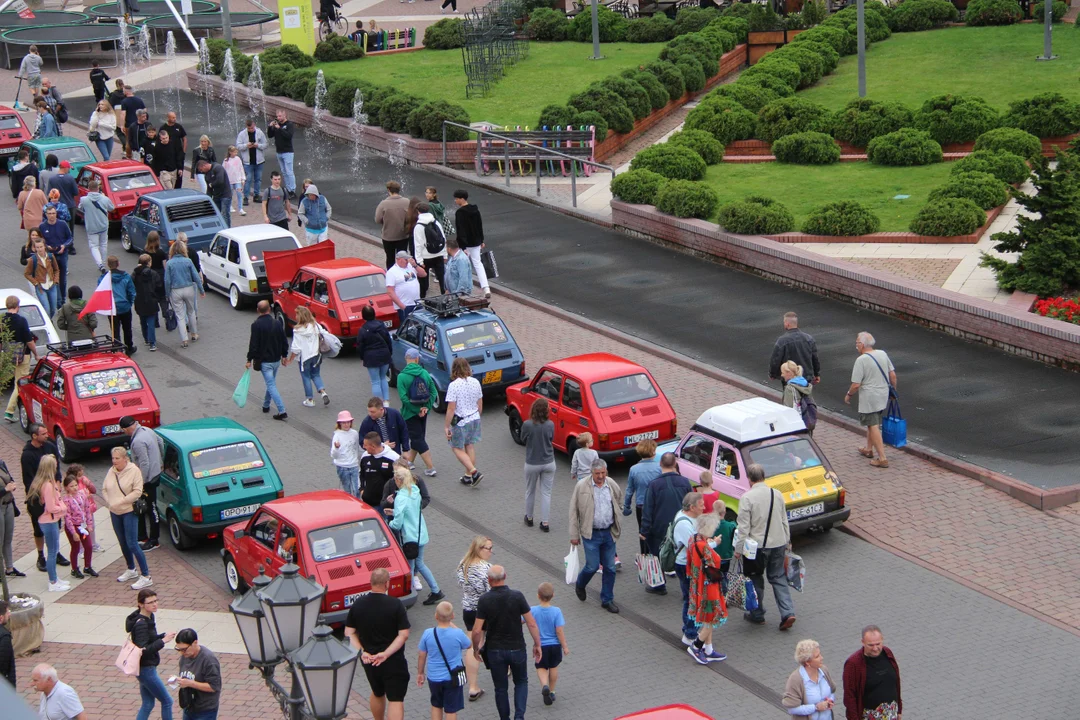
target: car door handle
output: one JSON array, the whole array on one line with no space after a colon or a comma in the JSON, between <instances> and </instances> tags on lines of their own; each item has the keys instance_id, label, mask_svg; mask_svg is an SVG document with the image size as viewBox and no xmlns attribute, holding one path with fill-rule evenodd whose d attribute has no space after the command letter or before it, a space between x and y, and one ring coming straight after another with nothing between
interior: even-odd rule
<instances>
[{"instance_id":1,"label":"car door handle","mask_svg":"<svg viewBox=\"0 0 1080 720\"><path fill-rule=\"evenodd\" d=\"M264 559L268 568L272 563L272 559L268 557Z\"/></svg>"},{"instance_id":2,"label":"car door handle","mask_svg":"<svg viewBox=\"0 0 1080 720\"><path fill-rule=\"evenodd\" d=\"M558 412L557 408L552 408L554 407L550 408L550 413L553 414L558 414Z\"/></svg>"}]
</instances>

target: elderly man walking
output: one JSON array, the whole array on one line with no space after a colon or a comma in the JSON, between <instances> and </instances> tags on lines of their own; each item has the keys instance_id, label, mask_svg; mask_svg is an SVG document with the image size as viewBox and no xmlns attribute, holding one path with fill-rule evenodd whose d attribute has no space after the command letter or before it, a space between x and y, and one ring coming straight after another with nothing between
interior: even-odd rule
<instances>
[{"instance_id":1,"label":"elderly man walking","mask_svg":"<svg viewBox=\"0 0 1080 720\"><path fill-rule=\"evenodd\" d=\"M870 459L870 465L876 468L888 468L881 428L882 417L887 406L891 391L895 389L897 380L894 365L885 351L875 349L875 338L868 332L860 332L856 340L856 348L859 353L853 368L850 387L844 398L845 404L850 404L851 396L857 392L859 397L858 410L860 424L867 428L867 442L865 447L859 448L859 453ZM878 458L873 458L875 450Z\"/></svg>"},{"instance_id":2,"label":"elderly man walking","mask_svg":"<svg viewBox=\"0 0 1080 720\"><path fill-rule=\"evenodd\" d=\"M76 691L70 686L60 681L56 669L50 665L42 663L38 665L33 669L31 677L31 686L41 694L39 706L39 717L46 720L88 720L88 716Z\"/></svg>"},{"instance_id":3,"label":"elderly man walking","mask_svg":"<svg viewBox=\"0 0 1080 720\"><path fill-rule=\"evenodd\" d=\"M747 473L751 488L740 498L738 514L738 540L734 549L734 558L743 557L743 573L752 580L758 597L758 609L744 614L744 619L758 625L765 623L764 597L764 576L770 581L781 618L779 629L786 631L794 625L796 617L784 566L785 554L790 541L790 529L783 496L764 482L765 474L761 465L755 463L748 466Z\"/></svg>"},{"instance_id":4,"label":"elderly man walking","mask_svg":"<svg viewBox=\"0 0 1080 720\"><path fill-rule=\"evenodd\" d=\"M879 627L871 625L862 630L862 646L845 661L843 672L844 700L846 720L899 720L902 714L901 684L898 664L893 653L883 642L883 635Z\"/></svg>"},{"instance_id":5,"label":"elderly man walking","mask_svg":"<svg viewBox=\"0 0 1080 720\"><path fill-rule=\"evenodd\" d=\"M132 456L143 475L143 493L146 498L146 509L139 521L139 546L145 552L149 552L159 547L160 523L156 502L160 475L162 471L164 444L160 437L151 429L143 426L131 416L125 416L120 419L119 424L123 432L130 438L129 443Z\"/></svg>"},{"instance_id":6,"label":"elderly man walking","mask_svg":"<svg viewBox=\"0 0 1080 720\"><path fill-rule=\"evenodd\" d=\"M601 606L612 613L620 612L613 596L616 573L616 541L620 534L619 508L622 502L622 490L607 474L607 462L597 458L591 465L591 477L583 479L577 483L572 493L569 510L569 527L570 541L573 546L584 545L586 562L577 579L575 589L578 600L586 600L586 587L602 564Z\"/></svg>"},{"instance_id":7,"label":"elderly man walking","mask_svg":"<svg viewBox=\"0 0 1080 720\"><path fill-rule=\"evenodd\" d=\"M698 637L698 630L694 618L689 617L690 578L687 573L687 552L690 541L696 531L695 522L705 511L704 496L699 492L690 492L682 497L682 508L674 517L673 537L676 552L675 563L675 571L680 583L682 598L681 612L682 634L682 642L689 647Z\"/></svg>"},{"instance_id":8,"label":"elderly man walking","mask_svg":"<svg viewBox=\"0 0 1080 720\"><path fill-rule=\"evenodd\" d=\"M646 543L650 554L658 556L668 528L681 508L683 497L692 491L691 481L679 473L677 459L674 453L668 452L662 455L660 461L660 475L650 482L646 489L640 525L640 539ZM655 594L666 594L666 584L654 588L646 586L646 591Z\"/></svg>"}]
</instances>

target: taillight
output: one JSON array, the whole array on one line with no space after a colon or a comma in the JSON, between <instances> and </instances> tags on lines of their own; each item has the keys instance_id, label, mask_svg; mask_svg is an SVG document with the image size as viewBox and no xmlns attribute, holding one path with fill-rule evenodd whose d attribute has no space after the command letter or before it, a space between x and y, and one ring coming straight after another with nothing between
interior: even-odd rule
<instances>
[{"instance_id":1,"label":"taillight","mask_svg":"<svg viewBox=\"0 0 1080 720\"><path fill-rule=\"evenodd\" d=\"M152 421L154 427L161 425L161 415L160 410L156 410L153 412Z\"/></svg>"},{"instance_id":2,"label":"taillight","mask_svg":"<svg viewBox=\"0 0 1080 720\"><path fill-rule=\"evenodd\" d=\"M607 449L609 442L609 435L605 433L598 434L598 444L601 449Z\"/></svg>"},{"instance_id":3,"label":"taillight","mask_svg":"<svg viewBox=\"0 0 1080 720\"><path fill-rule=\"evenodd\" d=\"M86 437L86 427L85 423L75 423L75 436L81 438Z\"/></svg>"},{"instance_id":4,"label":"taillight","mask_svg":"<svg viewBox=\"0 0 1080 720\"><path fill-rule=\"evenodd\" d=\"M412 591L412 577L411 573L405 573L403 577L402 584L403 592L407 594Z\"/></svg>"},{"instance_id":5,"label":"taillight","mask_svg":"<svg viewBox=\"0 0 1080 720\"><path fill-rule=\"evenodd\" d=\"M192 518L193 522L198 523L203 523L203 515L201 506L196 506L192 508Z\"/></svg>"},{"instance_id":6,"label":"taillight","mask_svg":"<svg viewBox=\"0 0 1080 720\"><path fill-rule=\"evenodd\" d=\"M520 377L525 377L526 375L526 367L525 362L523 359L519 367L520 373Z\"/></svg>"},{"instance_id":7,"label":"taillight","mask_svg":"<svg viewBox=\"0 0 1080 720\"><path fill-rule=\"evenodd\" d=\"M670 432L672 437L677 436L678 423L677 418L672 418L670 425Z\"/></svg>"},{"instance_id":8,"label":"taillight","mask_svg":"<svg viewBox=\"0 0 1080 720\"><path fill-rule=\"evenodd\" d=\"M341 322L341 336L347 336L351 335L351 324L348 322Z\"/></svg>"},{"instance_id":9,"label":"taillight","mask_svg":"<svg viewBox=\"0 0 1080 720\"><path fill-rule=\"evenodd\" d=\"M258 291L258 282L255 278L249 281L249 291L254 293Z\"/></svg>"},{"instance_id":10,"label":"taillight","mask_svg":"<svg viewBox=\"0 0 1080 720\"><path fill-rule=\"evenodd\" d=\"M283 488L282 490L278 490L276 494L276 498L279 499L283 498L285 494Z\"/></svg>"},{"instance_id":11,"label":"taillight","mask_svg":"<svg viewBox=\"0 0 1080 720\"><path fill-rule=\"evenodd\" d=\"M839 502L838 507L842 509L845 505L846 499L846 489L842 487L839 490L838 498L839 496Z\"/></svg>"}]
</instances>

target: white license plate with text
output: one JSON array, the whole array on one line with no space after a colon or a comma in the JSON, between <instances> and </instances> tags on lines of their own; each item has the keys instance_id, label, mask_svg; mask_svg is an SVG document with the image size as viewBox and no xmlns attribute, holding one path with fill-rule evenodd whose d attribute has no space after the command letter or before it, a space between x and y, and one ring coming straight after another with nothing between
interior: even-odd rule
<instances>
[{"instance_id":1,"label":"white license plate with text","mask_svg":"<svg viewBox=\"0 0 1080 720\"><path fill-rule=\"evenodd\" d=\"M635 435L625 436L624 443L626 445L631 445L647 439L658 439L659 435L658 429L650 432L640 433Z\"/></svg>"},{"instance_id":2,"label":"white license plate with text","mask_svg":"<svg viewBox=\"0 0 1080 720\"><path fill-rule=\"evenodd\" d=\"M114 424L102 427L102 435L104 436L121 433L121 430L119 424Z\"/></svg>"},{"instance_id":3,"label":"white license plate with text","mask_svg":"<svg viewBox=\"0 0 1080 720\"><path fill-rule=\"evenodd\" d=\"M813 504L788 510L788 519L792 520L815 515L820 514L824 512L824 502Z\"/></svg>"},{"instance_id":4,"label":"white license plate with text","mask_svg":"<svg viewBox=\"0 0 1080 720\"><path fill-rule=\"evenodd\" d=\"M257 503L233 508L228 508L221 511L221 520L243 517L253 514L261 505Z\"/></svg>"},{"instance_id":5,"label":"white license plate with text","mask_svg":"<svg viewBox=\"0 0 1080 720\"><path fill-rule=\"evenodd\" d=\"M344 601L344 607L350 607L357 599L370 593L370 591L361 592L352 594L345 596Z\"/></svg>"}]
</instances>

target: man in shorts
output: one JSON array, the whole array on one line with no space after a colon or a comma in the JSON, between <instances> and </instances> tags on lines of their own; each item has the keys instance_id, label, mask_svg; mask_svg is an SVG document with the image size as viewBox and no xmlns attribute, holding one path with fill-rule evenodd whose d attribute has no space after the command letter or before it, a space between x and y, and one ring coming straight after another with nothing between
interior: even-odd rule
<instances>
[{"instance_id":1,"label":"man in shorts","mask_svg":"<svg viewBox=\"0 0 1080 720\"><path fill-rule=\"evenodd\" d=\"M410 625L405 606L399 599L388 595L389 572L382 567L373 571L370 578L371 592L357 600L350 609L345 624L345 634L352 646L360 652L360 658L371 689L369 705L374 720L404 720L404 700L410 679L404 648L409 636Z\"/></svg>"}]
</instances>

